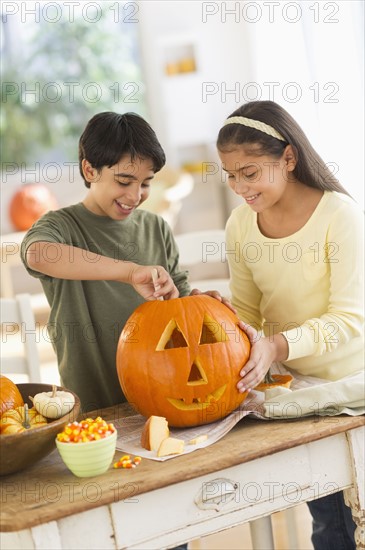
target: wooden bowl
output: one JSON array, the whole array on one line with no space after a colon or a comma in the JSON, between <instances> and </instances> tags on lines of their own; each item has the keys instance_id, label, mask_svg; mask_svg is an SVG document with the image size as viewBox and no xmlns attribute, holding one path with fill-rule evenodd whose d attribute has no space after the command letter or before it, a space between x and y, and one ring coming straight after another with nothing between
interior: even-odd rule
<instances>
[{"instance_id":1,"label":"wooden bowl","mask_svg":"<svg viewBox=\"0 0 365 550\"><path fill-rule=\"evenodd\" d=\"M0 455L0 476L11 474L24 469L30 466L50 453L56 446L55 440L57 433L61 432L68 423L77 420L81 408L80 400L76 394L69 392L74 394L75 400L75 404L72 410L67 414L60 418L55 420L49 419L47 425L30 429L22 433L5 435L0 435L0 442L1 446ZM32 407L29 397L41 392L47 392L52 391L52 385L48 384L34 383L25 383L17 385L25 403ZM58 390L71 391L67 389L57 386Z\"/></svg>"}]
</instances>

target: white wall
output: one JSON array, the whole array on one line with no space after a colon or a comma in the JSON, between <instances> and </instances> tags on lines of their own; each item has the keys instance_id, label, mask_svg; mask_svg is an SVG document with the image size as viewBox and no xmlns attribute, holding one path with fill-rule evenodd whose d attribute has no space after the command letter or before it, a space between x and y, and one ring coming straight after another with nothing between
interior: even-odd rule
<instances>
[{"instance_id":1,"label":"white wall","mask_svg":"<svg viewBox=\"0 0 365 550\"><path fill-rule=\"evenodd\" d=\"M241 104L252 99L273 99L289 111L300 124L324 161L337 170L337 177L360 203L364 203L364 165L363 161L364 139L363 71L364 43L363 15L364 5L362 0L338 0L334 2L310 2L303 0L292 2L282 0L277 2L257 2L144 1L140 3L139 21L142 51L151 121L167 152L170 162L179 162L178 145L183 146L189 128L192 143L206 142L209 146L205 155L214 159L214 142L222 121ZM196 40L200 69L195 76L171 79L164 77L161 51L164 44L183 38ZM215 83L217 93L208 96L205 101L201 94L205 83ZM226 93L230 90L236 90L238 94Z\"/></svg>"},{"instance_id":2,"label":"white wall","mask_svg":"<svg viewBox=\"0 0 365 550\"><path fill-rule=\"evenodd\" d=\"M164 1L140 2L139 22L144 73L145 74L151 122L168 154L171 162L176 160L174 147L171 145L186 144L186 128L190 128L190 141L197 144L204 142L214 144L218 131L228 114L238 106L233 95L227 95L227 99L221 97L222 84L239 81L249 81L253 76L249 38L244 25L232 28L230 24L222 24L219 18L205 16L203 6L206 2ZM196 46L198 72L193 74L168 78L164 74L163 53L166 47L180 41L193 42ZM203 98L203 90L211 90L211 94Z\"/></svg>"}]
</instances>

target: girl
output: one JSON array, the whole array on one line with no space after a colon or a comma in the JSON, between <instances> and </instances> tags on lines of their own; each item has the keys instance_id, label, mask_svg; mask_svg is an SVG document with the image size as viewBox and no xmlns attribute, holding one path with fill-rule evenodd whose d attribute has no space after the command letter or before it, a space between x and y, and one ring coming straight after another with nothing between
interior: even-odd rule
<instances>
[{"instance_id":1,"label":"girl","mask_svg":"<svg viewBox=\"0 0 365 550\"><path fill-rule=\"evenodd\" d=\"M226 226L227 254L231 278L232 305L236 308L252 344L250 359L241 371L238 391L251 390L264 378L273 362L278 361L302 375L335 381L360 371L363 367L363 246L362 213L313 148L297 123L283 108L271 101L255 101L244 105L231 114L218 134L217 146L223 169L227 172L230 188L245 201L232 212ZM341 493L337 493L308 503L314 521L312 540L316 550L335 548L355 549L354 534L355 525Z\"/></svg>"}]
</instances>

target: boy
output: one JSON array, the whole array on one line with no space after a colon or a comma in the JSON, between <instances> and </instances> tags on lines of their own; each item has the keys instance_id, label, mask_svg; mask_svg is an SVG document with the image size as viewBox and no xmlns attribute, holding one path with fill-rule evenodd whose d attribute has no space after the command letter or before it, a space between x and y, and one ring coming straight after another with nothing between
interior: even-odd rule
<instances>
[{"instance_id":1,"label":"boy","mask_svg":"<svg viewBox=\"0 0 365 550\"><path fill-rule=\"evenodd\" d=\"M47 214L34 224L23 240L21 254L23 263L30 274L40 279L51 308L48 330L56 352L62 384L80 396L83 412L114 405L125 401L118 379L115 364L118 339L126 321L135 308L144 301L162 296L166 299L189 295L190 291L186 272L180 272L178 264L178 251L170 229L162 218L152 213L136 209L148 198L152 179L165 163L165 154L153 130L145 120L136 114L128 113L122 115L111 112L104 112L92 117L79 140L79 168L88 191L83 202ZM154 284L152 277L152 268L157 268L158 277Z\"/></svg>"}]
</instances>

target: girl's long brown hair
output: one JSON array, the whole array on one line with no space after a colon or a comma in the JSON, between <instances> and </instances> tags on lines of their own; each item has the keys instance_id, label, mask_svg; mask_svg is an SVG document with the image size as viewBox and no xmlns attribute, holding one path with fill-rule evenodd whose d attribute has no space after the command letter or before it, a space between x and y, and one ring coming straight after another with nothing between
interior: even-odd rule
<instances>
[{"instance_id":1,"label":"girl's long brown hair","mask_svg":"<svg viewBox=\"0 0 365 550\"><path fill-rule=\"evenodd\" d=\"M277 130L286 141L281 141L259 130L250 128L240 124L229 124L221 128L217 141L217 148L223 152L230 150L238 145L258 145L260 149L253 154L268 155L277 158L281 157L285 148L289 143L293 148L297 162L293 174L297 180L308 186L324 190L339 192L351 196L335 177L322 159L314 149L310 143L304 132L298 124L286 110L276 103L271 101L252 101L235 110L229 117L240 116L263 122Z\"/></svg>"}]
</instances>

